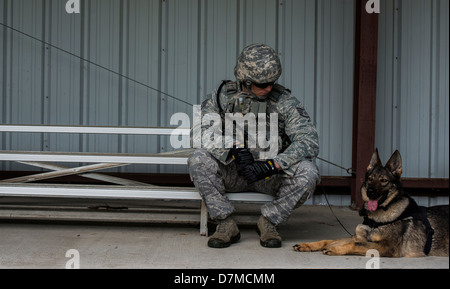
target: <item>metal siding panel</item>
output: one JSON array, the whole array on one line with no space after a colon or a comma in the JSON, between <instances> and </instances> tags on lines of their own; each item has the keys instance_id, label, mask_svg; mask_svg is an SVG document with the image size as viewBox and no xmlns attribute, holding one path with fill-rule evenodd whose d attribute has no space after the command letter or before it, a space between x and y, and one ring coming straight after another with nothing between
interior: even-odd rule
<instances>
[{"instance_id":1,"label":"metal siding panel","mask_svg":"<svg viewBox=\"0 0 450 289\"><path fill-rule=\"evenodd\" d=\"M41 74L43 65L42 60L43 48L41 44L30 38L14 32L11 38L11 61L10 72L12 76L11 81L10 102L11 108L8 121L20 124L26 124L39 122L43 118L42 111L42 84L43 80ZM35 37L42 38L43 34L42 19L42 1L35 1L31 2L22 0L9 3L12 7L11 26ZM20 144L21 137L18 137L17 141L19 145L29 147L30 145L40 147L40 143L33 144L24 142Z\"/></svg>"},{"instance_id":2,"label":"metal siding panel","mask_svg":"<svg viewBox=\"0 0 450 289\"><path fill-rule=\"evenodd\" d=\"M155 90L147 87L148 86L160 90L160 38L159 34L161 25L160 8L160 1L156 0L152 1L142 0L137 1L128 1L128 11L126 20L126 36L122 37L126 40L126 47L124 53L125 68L124 73L129 77L139 82L139 83L127 80L124 82L125 90L123 98L124 119L123 126L150 127L155 127L159 125L160 121L160 114L158 109L161 95ZM159 152L159 138L156 136L125 136L124 151L128 153L155 153ZM127 167L120 170L130 172L143 172L156 171L158 166L152 166L138 165L140 166Z\"/></svg>"},{"instance_id":3,"label":"metal siding panel","mask_svg":"<svg viewBox=\"0 0 450 289\"><path fill-rule=\"evenodd\" d=\"M88 1L87 17L89 17L86 29L88 44L87 58L93 62L116 72L120 72L120 56L119 52L121 45L120 29L121 25L120 20L120 0L100 0L98 1ZM119 84L121 80L119 76L95 65L86 64L88 76L87 91L87 118L84 124L93 125L108 125L115 126L120 125L121 108L119 107L120 101L120 97ZM119 136L87 136L87 145L83 150L90 152L120 152Z\"/></svg>"},{"instance_id":4,"label":"metal siding panel","mask_svg":"<svg viewBox=\"0 0 450 289\"><path fill-rule=\"evenodd\" d=\"M285 47L280 52L283 68L283 73L279 81L292 90L294 94L305 106L312 119L316 119L315 110L315 24L316 20L315 15L315 0L297 1L293 1L284 1L283 5L282 28L280 35L280 42L284 42L281 46Z\"/></svg>"},{"instance_id":5,"label":"metal siding panel","mask_svg":"<svg viewBox=\"0 0 450 289\"><path fill-rule=\"evenodd\" d=\"M9 43L5 44L7 52L4 57L9 57L6 67L6 88L4 97L5 109L5 113L4 120L8 123L26 124L40 122L43 117L43 94L42 96L43 83L42 66L43 68L42 56L44 52L43 47L40 43L26 36L11 31L7 33ZM29 1L21 0L19 1L6 1L6 17L9 21L8 25L35 37L42 38L44 29L43 24L43 1ZM5 149L16 148L22 150L41 150L43 141L41 134L16 134L10 133L5 140ZM13 164L6 164L6 169L11 170L21 170L24 166L12 163Z\"/></svg>"},{"instance_id":6,"label":"metal siding panel","mask_svg":"<svg viewBox=\"0 0 450 289\"><path fill-rule=\"evenodd\" d=\"M394 98L396 94L395 90L397 86L395 85L397 76L395 72L398 65L398 53L396 49L397 45L396 37L396 33L393 28L398 17L393 15L397 13L396 6L396 1L387 1L383 3L383 13L379 13L379 26L378 45L377 88L376 119L375 135L376 135L375 145L380 150L380 154L385 151L394 151L395 143L393 136L395 129L392 125L394 121L398 107Z\"/></svg>"},{"instance_id":7,"label":"metal siding panel","mask_svg":"<svg viewBox=\"0 0 450 289\"><path fill-rule=\"evenodd\" d=\"M164 91L175 97L192 104L197 101L197 92L199 80L198 78L199 58L198 54L199 48L199 13L200 9L199 5L199 1L166 1L168 6L167 9L167 32L166 30L167 47L164 55L167 66L166 70L165 81L162 86ZM168 116L186 106L186 103L181 103L175 99L169 99L167 109L169 109ZM168 118L161 121L168 123Z\"/></svg>"},{"instance_id":8,"label":"metal siding panel","mask_svg":"<svg viewBox=\"0 0 450 289\"><path fill-rule=\"evenodd\" d=\"M402 78L400 79L401 87L400 95L401 107L401 140L406 140L400 144L400 150L403 155L404 172L405 176L417 177L422 176L428 177L429 161L429 154L424 152L429 152L429 115L430 111L429 102L430 101L428 88L430 88L430 49L431 40L430 33L430 14L431 5L427 5L423 0L414 0L406 2L402 2L401 15L402 22L401 27L402 31L401 36L401 66Z\"/></svg>"},{"instance_id":9,"label":"metal siding panel","mask_svg":"<svg viewBox=\"0 0 450 289\"><path fill-rule=\"evenodd\" d=\"M272 47L276 50L278 49L277 44L277 29L276 31L278 20L278 2L275 0L248 0L240 2L240 12L243 18L240 24L240 34L243 36L240 42L240 52L244 47L253 43L264 43Z\"/></svg>"},{"instance_id":10,"label":"metal siding panel","mask_svg":"<svg viewBox=\"0 0 450 289\"><path fill-rule=\"evenodd\" d=\"M81 15L64 15L56 12L62 9L62 3L51 2L50 13L63 15L46 16L61 27L49 27L49 35L55 44L80 54L91 61L174 96L182 101L160 94L132 81L122 79L115 74L95 65L82 62L83 72L75 73L78 62L59 51L50 51L49 87L50 97L47 114L43 116L55 124L79 122L83 125L167 125L172 114L176 112L184 112L192 117L192 107L184 103L198 104L222 79L234 79L233 69L238 54L244 46L254 42L264 42L279 50L285 70L280 82L291 88L293 92L304 104L318 126L321 136L322 156L347 166L351 163L351 122L353 43L353 1L324 1L316 2L311 0L299 1L239 1L235 0L221 1L116 1L87 2ZM168 138L161 138L161 142L130 136L123 137L109 136L81 136L81 140L60 141L50 138L50 148L66 148L71 141L80 143L80 151L118 152L150 152L170 150ZM346 173L319 162L322 173L341 175ZM69 148L76 149L76 144Z\"/></svg>"},{"instance_id":11,"label":"metal siding panel","mask_svg":"<svg viewBox=\"0 0 450 289\"><path fill-rule=\"evenodd\" d=\"M385 162L395 149L399 149L403 160L403 177L442 178L449 178L448 117L449 113L448 100L448 25L448 1L424 1L420 0L400 1L393 2L388 1L383 3L382 7L386 7L384 16L380 18L378 83L377 94L377 112L376 145L380 151L380 156Z\"/></svg>"},{"instance_id":12,"label":"metal siding panel","mask_svg":"<svg viewBox=\"0 0 450 289\"><path fill-rule=\"evenodd\" d=\"M320 139L320 157L345 167L351 168L353 90L353 49L354 17L350 17L354 12L354 1L336 2L338 1L318 1L317 6L316 63L316 85L317 117L317 127ZM347 176L346 172L334 166L319 161L318 164L322 175Z\"/></svg>"},{"instance_id":13,"label":"metal siding panel","mask_svg":"<svg viewBox=\"0 0 450 289\"><path fill-rule=\"evenodd\" d=\"M46 63L44 65L44 75L49 78L44 84L44 116L43 123L54 125L77 125L81 123L81 94L82 90L81 83L81 63L80 59L69 54L46 45L45 50ZM81 55L81 15L70 15L61 11L65 11L65 2L58 1L53 5L49 6L47 12L48 16L45 22L47 24L45 41L76 55ZM53 151L80 151L80 135L56 134L44 134L44 150Z\"/></svg>"},{"instance_id":14,"label":"metal siding panel","mask_svg":"<svg viewBox=\"0 0 450 289\"><path fill-rule=\"evenodd\" d=\"M166 66L162 74L162 90L175 97L173 98L162 96L161 101L161 126L168 126L171 116L176 113L185 113L192 118L192 105L197 103L198 99L198 90L200 83L200 68L199 64L200 38L200 21L201 17L200 12L200 1L165 1L165 15L164 25L162 33L164 33L163 39L164 53L162 57L163 62ZM161 137L161 142L160 151L162 152L174 150L170 144L169 137ZM161 172L187 172L186 168L181 168L178 166L165 166L161 168ZM192 104L188 106L185 102Z\"/></svg>"},{"instance_id":15,"label":"metal siding panel","mask_svg":"<svg viewBox=\"0 0 450 289\"><path fill-rule=\"evenodd\" d=\"M201 84L199 92L200 96L196 103L199 103L220 84L220 81L225 79L234 80L234 68L238 53L239 34L238 29L239 9L237 0L231 0L227 1L219 0L205 0L202 4L203 10L202 21L201 46L200 70Z\"/></svg>"},{"instance_id":16,"label":"metal siding panel","mask_svg":"<svg viewBox=\"0 0 450 289\"><path fill-rule=\"evenodd\" d=\"M449 33L449 1L441 0L435 2L433 6L433 21L432 25L433 29L432 34L433 45L432 56L432 75L431 79L432 83L431 92L432 103L431 120L431 136L432 142L431 147L430 174L432 177L449 178L449 141L450 137L449 133L449 81L450 77L449 72Z\"/></svg>"},{"instance_id":17,"label":"metal siding panel","mask_svg":"<svg viewBox=\"0 0 450 289\"><path fill-rule=\"evenodd\" d=\"M11 45L12 33L9 29L1 28L0 31L0 35L2 40L2 44L0 49L1 53L0 67L1 73L0 92L1 96L0 109L0 121L3 123L8 123L10 117L11 85L11 62L12 56ZM1 22L10 25L11 14L8 0L0 0L0 4L3 10L1 11L0 16ZM0 148L7 150L10 146L10 133L0 133ZM10 163L4 162L0 162L0 170L10 170Z\"/></svg>"},{"instance_id":18,"label":"metal siding panel","mask_svg":"<svg viewBox=\"0 0 450 289\"><path fill-rule=\"evenodd\" d=\"M6 74L7 60L7 37L8 33L6 28L0 27L0 37L1 41L0 48L0 123L6 123L6 117L5 119L6 109L6 99L2 96L6 95L6 78L7 72ZM5 9L6 5L6 0L0 0L0 7L2 7L0 11L0 23L6 23L6 13ZM4 140L5 142L5 133L0 133L0 149L4 150L5 145ZM0 161L0 170L4 170L4 163Z\"/></svg>"}]
</instances>

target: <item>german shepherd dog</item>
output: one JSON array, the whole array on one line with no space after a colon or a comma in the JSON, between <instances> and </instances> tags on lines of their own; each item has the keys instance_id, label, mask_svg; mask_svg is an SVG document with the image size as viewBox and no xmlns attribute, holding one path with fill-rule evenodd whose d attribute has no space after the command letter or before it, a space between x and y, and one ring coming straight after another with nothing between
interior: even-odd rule
<instances>
[{"instance_id":1,"label":"german shepherd dog","mask_svg":"<svg viewBox=\"0 0 450 289\"><path fill-rule=\"evenodd\" d=\"M434 256L449 256L449 206L419 207L415 201L402 190L400 179L402 171L402 163L400 153L396 150L383 168L377 149L373 154L365 176L365 180L360 189L364 205L359 214L364 217L364 222L356 227L354 237L335 240L326 240L310 243L306 243L294 245L294 250L301 252L321 251L327 255L365 255L369 249L377 249L381 257L422 257L427 255Z\"/></svg>"}]
</instances>

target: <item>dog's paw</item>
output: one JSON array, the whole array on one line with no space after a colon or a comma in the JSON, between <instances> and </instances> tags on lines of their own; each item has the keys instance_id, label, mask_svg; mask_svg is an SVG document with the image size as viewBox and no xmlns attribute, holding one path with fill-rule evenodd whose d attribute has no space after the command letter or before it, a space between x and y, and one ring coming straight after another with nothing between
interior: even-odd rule
<instances>
[{"instance_id":1,"label":"dog's paw","mask_svg":"<svg viewBox=\"0 0 450 289\"><path fill-rule=\"evenodd\" d=\"M323 254L330 256L338 256L345 255L345 253L341 252L338 247L333 247L329 248L324 248L322 251Z\"/></svg>"},{"instance_id":2,"label":"dog's paw","mask_svg":"<svg viewBox=\"0 0 450 289\"><path fill-rule=\"evenodd\" d=\"M322 253L326 255L332 256L335 255L333 251L334 250L331 250L327 248L326 248L322 250Z\"/></svg>"},{"instance_id":3,"label":"dog's paw","mask_svg":"<svg viewBox=\"0 0 450 289\"><path fill-rule=\"evenodd\" d=\"M300 244L297 244L293 246L294 251L301 252L310 252L312 251L311 247L307 244L309 243L304 243Z\"/></svg>"}]
</instances>

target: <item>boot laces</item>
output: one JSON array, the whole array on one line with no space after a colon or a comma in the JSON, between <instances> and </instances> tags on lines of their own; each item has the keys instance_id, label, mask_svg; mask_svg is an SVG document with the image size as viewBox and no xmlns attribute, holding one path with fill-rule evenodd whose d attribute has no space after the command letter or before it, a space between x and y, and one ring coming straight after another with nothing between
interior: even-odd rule
<instances>
[{"instance_id":1,"label":"boot laces","mask_svg":"<svg viewBox=\"0 0 450 289\"><path fill-rule=\"evenodd\" d=\"M270 221L266 221L264 225L264 226L267 231L267 232L276 233L277 233L276 227L272 224L271 225Z\"/></svg>"},{"instance_id":2,"label":"boot laces","mask_svg":"<svg viewBox=\"0 0 450 289\"><path fill-rule=\"evenodd\" d=\"M220 221L216 229L216 232L222 233L226 233L227 231L227 227L228 221L223 220L221 221Z\"/></svg>"}]
</instances>

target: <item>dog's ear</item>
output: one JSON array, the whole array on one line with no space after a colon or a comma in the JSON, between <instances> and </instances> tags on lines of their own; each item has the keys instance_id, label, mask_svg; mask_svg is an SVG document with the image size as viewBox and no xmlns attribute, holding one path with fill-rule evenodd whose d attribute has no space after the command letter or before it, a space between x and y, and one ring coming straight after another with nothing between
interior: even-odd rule
<instances>
[{"instance_id":1,"label":"dog's ear","mask_svg":"<svg viewBox=\"0 0 450 289\"><path fill-rule=\"evenodd\" d=\"M382 166L381 160L380 160L378 152L378 151L377 147L376 149L372 156L369 164L367 168L367 171L372 170L374 167L378 166Z\"/></svg>"},{"instance_id":2,"label":"dog's ear","mask_svg":"<svg viewBox=\"0 0 450 289\"><path fill-rule=\"evenodd\" d=\"M395 176L398 178L401 176L402 172L402 161L401 156L398 150L396 150L386 164L385 167L387 169Z\"/></svg>"}]
</instances>

